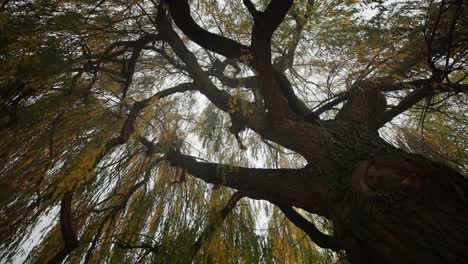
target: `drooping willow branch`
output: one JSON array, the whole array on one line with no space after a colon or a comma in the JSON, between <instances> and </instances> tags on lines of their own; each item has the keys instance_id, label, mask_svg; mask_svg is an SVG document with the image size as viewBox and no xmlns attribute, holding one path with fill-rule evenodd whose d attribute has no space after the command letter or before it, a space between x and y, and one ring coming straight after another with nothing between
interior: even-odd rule
<instances>
[{"instance_id":1,"label":"drooping willow branch","mask_svg":"<svg viewBox=\"0 0 468 264\"><path fill-rule=\"evenodd\" d=\"M91 260L92 254L97 245L97 243L101 236L104 226L120 211L125 209L128 203L134 194L141 188L146 185L149 180L151 175L151 171L154 165L161 161L161 159L157 159L150 164L142 180L134 185L124 194L121 202L117 205L105 208L97 211L105 211L111 209L104 218L101 222L99 226L88 250L85 256L84 264L87 264Z\"/></svg>"},{"instance_id":2,"label":"drooping willow branch","mask_svg":"<svg viewBox=\"0 0 468 264\"><path fill-rule=\"evenodd\" d=\"M107 141L103 150L95 157L93 165L93 170L105 156L111 152L114 148L127 142L135 130L134 124L138 116L143 109L148 106L153 99L166 97L175 93L183 92L196 89L192 83L184 83L174 87L161 91L146 99L135 103L128 115L126 119L119 135ZM59 263L69 255L72 251L78 247L79 243L73 230L72 225L71 211L72 209L72 191L68 191L63 196L61 203L60 218L61 232L65 244L64 248L57 253L48 263ZM145 179L137 184L127 193L121 206L114 208L113 212L116 212L122 208L128 201L135 191L145 184L148 180L149 176L145 176ZM94 237L98 238L100 236L100 232L105 223L109 219L110 215L101 223L98 234ZM93 241L92 245L89 250L91 253L97 241ZM85 260L88 261L91 255L92 254L88 253ZM91 178L86 184L90 182L94 179Z\"/></svg>"},{"instance_id":3,"label":"drooping willow branch","mask_svg":"<svg viewBox=\"0 0 468 264\"><path fill-rule=\"evenodd\" d=\"M214 234L220 227L225 219L228 215L234 208L239 200L243 198L246 194L242 192L237 191L237 192L233 194L227 203L221 211L214 213L217 214L210 219L212 220L208 222L207 225L196 241L192 247L192 260L196 256L202 245L210 240Z\"/></svg>"}]
</instances>

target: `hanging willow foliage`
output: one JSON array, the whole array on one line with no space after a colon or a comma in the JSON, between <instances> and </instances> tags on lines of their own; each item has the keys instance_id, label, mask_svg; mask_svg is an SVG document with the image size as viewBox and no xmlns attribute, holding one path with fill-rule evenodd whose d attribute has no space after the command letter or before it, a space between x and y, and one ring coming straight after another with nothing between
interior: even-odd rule
<instances>
[{"instance_id":1,"label":"hanging willow foliage","mask_svg":"<svg viewBox=\"0 0 468 264\"><path fill-rule=\"evenodd\" d=\"M406 226L397 213L387 218L387 210L401 206L386 191L395 187L421 188L419 173L444 168L447 175L460 175L429 160L441 161L451 168L466 173L466 103L455 96L468 91L466 79L466 45L467 7L462 1L419 3L415 1L292 1L138 0L134 1L6 0L0 5L0 262L61 263L347 263L347 259L396 262L407 259L407 251L440 253L444 237L434 242L432 238L442 236L427 233L427 243L406 249L412 238L418 242L419 222L411 222L401 239L392 228ZM428 159L402 152L379 137L377 130L408 109L413 109L395 132L380 130L408 152L420 153ZM456 229L467 221L447 226L446 236L466 234ZM390 175L391 186L380 189L379 180ZM425 219L432 219L426 211L417 212ZM456 252L446 255L462 258L459 247ZM365 193L364 198L356 194L356 189ZM465 191L463 182L455 189ZM434 260L427 255L416 259ZM458 211L464 204L449 210Z\"/></svg>"}]
</instances>

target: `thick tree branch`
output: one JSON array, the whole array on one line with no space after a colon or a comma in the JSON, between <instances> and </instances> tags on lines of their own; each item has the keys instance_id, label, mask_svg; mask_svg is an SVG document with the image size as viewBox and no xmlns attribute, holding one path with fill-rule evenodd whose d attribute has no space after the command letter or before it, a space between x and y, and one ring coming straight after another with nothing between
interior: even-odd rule
<instances>
[{"instance_id":1,"label":"thick tree branch","mask_svg":"<svg viewBox=\"0 0 468 264\"><path fill-rule=\"evenodd\" d=\"M401 100L399 104L392 108L384 112L383 116L379 119L377 123L377 127L380 127L390 121L398 115L409 109L417 103L423 99L433 96L437 93L432 89L431 85L429 84L424 87L420 89L413 92L402 100Z\"/></svg>"},{"instance_id":2,"label":"thick tree branch","mask_svg":"<svg viewBox=\"0 0 468 264\"><path fill-rule=\"evenodd\" d=\"M362 85L356 85L349 90L347 100L336 116L336 120L344 120L356 122L375 131L376 131L378 121L383 115L387 105L385 95L378 89Z\"/></svg>"},{"instance_id":3,"label":"thick tree branch","mask_svg":"<svg viewBox=\"0 0 468 264\"><path fill-rule=\"evenodd\" d=\"M252 89L258 89L257 77L256 76L252 76L239 78L232 78L222 73L217 72L219 73L210 73L210 75L215 76L224 85L231 88L237 88L242 87Z\"/></svg>"},{"instance_id":4,"label":"thick tree branch","mask_svg":"<svg viewBox=\"0 0 468 264\"><path fill-rule=\"evenodd\" d=\"M354 84L353 88L340 94L332 100L316 109L313 113L317 116L339 104L353 98L361 100L355 104L358 111L370 111L369 113L372 118L364 116L362 121L368 121L373 118L377 118L374 127L378 128L390 121L396 116L409 109L417 103L425 98L444 93L464 93L468 92L468 85L451 83L445 83L437 85L432 79L422 79L405 82L397 81L386 78L371 80L362 80ZM376 103L385 106L383 100L375 99L379 97L366 95L371 91L377 91L377 93L400 91L413 90L409 95L402 99L398 105L387 110L379 117L378 110L371 109L362 102L363 98L374 104L374 108L377 107ZM347 119L346 115L352 115L350 108L346 106L347 102L337 117L339 119Z\"/></svg>"},{"instance_id":5,"label":"thick tree branch","mask_svg":"<svg viewBox=\"0 0 468 264\"><path fill-rule=\"evenodd\" d=\"M223 60L225 61L216 60L212 65L211 69L206 72L209 76L213 76L220 80L225 86L232 88L236 88L243 87L253 89L258 89L257 79L256 76L252 76L239 78L233 78L228 76L224 74L225 68L229 65L233 66L236 70L236 74L240 72L240 68L235 61L228 59Z\"/></svg>"},{"instance_id":6,"label":"thick tree branch","mask_svg":"<svg viewBox=\"0 0 468 264\"><path fill-rule=\"evenodd\" d=\"M281 88L276 79L271 63L271 45L270 43L272 34L283 20L292 4L293 0L283 1L273 0L266 9L255 22L252 32L252 50L254 55L254 66L259 73L263 97L265 101L266 108L270 111L275 119L281 119L289 107L285 103L280 91ZM203 29L196 24L190 14L190 8L188 2L183 0L169 1L171 14L177 26L192 40L203 47L222 55L230 59L239 59L243 52L248 54L249 48L227 38L213 34ZM163 27L164 30L170 26L167 22L160 26L160 31ZM294 100L293 104L297 106L299 100ZM249 1L247 4L252 9Z\"/></svg>"},{"instance_id":7,"label":"thick tree branch","mask_svg":"<svg viewBox=\"0 0 468 264\"><path fill-rule=\"evenodd\" d=\"M428 80L419 80L408 82L409 83L396 82L392 79L383 79L379 80L371 80L373 81L365 80L361 80L354 85L359 86L364 86L370 89L375 89L384 92L400 91L401 90L414 89L418 85L425 83ZM317 116L331 109L337 105L349 99L349 91L346 91L339 94L334 98L330 101L317 108L317 109L312 112Z\"/></svg>"},{"instance_id":8,"label":"thick tree branch","mask_svg":"<svg viewBox=\"0 0 468 264\"><path fill-rule=\"evenodd\" d=\"M194 20L191 15L188 0L170 0L168 1L172 17L177 26L193 41L202 47L231 59L239 59L243 53L248 53L249 47L241 44L231 39L214 34L200 27Z\"/></svg>"},{"instance_id":9,"label":"thick tree branch","mask_svg":"<svg viewBox=\"0 0 468 264\"><path fill-rule=\"evenodd\" d=\"M336 97L330 101L324 104L315 110L313 112L314 115L318 117L321 114L329 110L330 110L337 105L347 100L348 98L348 93L346 92L341 94L340 94Z\"/></svg>"},{"instance_id":10,"label":"thick tree branch","mask_svg":"<svg viewBox=\"0 0 468 264\"><path fill-rule=\"evenodd\" d=\"M251 44L251 48L253 56L254 66L258 74L262 95L264 99L266 109L270 112L274 125L278 122L286 118L295 119L295 114L290 109L287 104L287 102L281 92L281 83L274 71L271 61L271 38L273 33L283 20L290 8L293 2L292 0L282 1L276 0L272 0L264 11L259 19L256 19L252 29Z\"/></svg>"},{"instance_id":11,"label":"thick tree branch","mask_svg":"<svg viewBox=\"0 0 468 264\"><path fill-rule=\"evenodd\" d=\"M130 48L140 48L151 42L163 40L159 34L146 34L139 38L140 39L125 41L118 41L114 42L108 46L100 56L99 59L105 59L110 57L108 56L112 56L117 55L112 53L115 49L119 47L123 47L127 49ZM121 51L117 51L118 53L116 54L121 54Z\"/></svg>"},{"instance_id":12,"label":"thick tree branch","mask_svg":"<svg viewBox=\"0 0 468 264\"><path fill-rule=\"evenodd\" d=\"M301 39L301 35L304 30L306 24L312 14L313 7L314 1L306 1L305 7L298 7L290 13L294 19L296 23L295 27L292 31L291 36L291 42L287 44L287 48L284 52L281 57L279 57L277 61L274 65L275 67L283 72L288 68L292 67L294 60L296 50L299 43ZM306 11L302 17L297 14L297 8L305 8Z\"/></svg>"},{"instance_id":13,"label":"thick tree branch","mask_svg":"<svg viewBox=\"0 0 468 264\"><path fill-rule=\"evenodd\" d=\"M136 65L140 56L142 49L142 47L138 46L139 47L134 47L133 50L131 57L123 64L122 69L122 75L123 73L125 79L121 97L121 102L123 102L126 98L129 89L133 81L133 77L136 69Z\"/></svg>"},{"instance_id":14,"label":"thick tree branch","mask_svg":"<svg viewBox=\"0 0 468 264\"><path fill-rule=\"evenodd\" d=\"M259 19L259 17L261 14L261 12L257 11L257 10L253 3L249 0L243 0L243 2L247 9L254 19L255 20Z\"/></svg>"},{"instance_id":15,"label":"thick tree branch","mask_svg":"<svg viewBox=\"0 0 468 264\"><path fill-rule=\"evenodd\" d=\"M128 90L133 80L133 76L135 72L137 63L139 59L141 52L146 44L150 42L155 41L161 40L161 37L157 34L151 34L149 35L145 35L138 40L127 43L127 47L132 47L133 49L131 56L123 65L122 69L122 73L124 76L125 80L121 98L121 102L126 98Z\"/></svg>"},{"instance_id":16,"label":"thick tree branch","mask_svg":"<svg viewBox=\"0 0 468 264\"><path fill-rule=\"evenodd\" d=\"M397 116L410 108L422 100L442 93L468 93L468 85L464 84L446 83L440 83L436 82L432 79L426 79L416 80L404 83L400 83L385 79L380 82L367 82L364 84L373 89L378 89L380 86L380 90L385 92L403 90L416 89L400 101L397 105L386 111L384 113L377 123L377 127L380 127L390 121Z\"/></svg>"},{"instance_id":17,"label":"thick tree branch","mask_svg":"<svg viewBox=\"0 0 468 264\"><path fill-rule=\"evenodd\" d=\"M307 106L302 100L298 98L290 82L284 73L273 66L273 71L274 77L276 81L279 85L280 90L282 94L285 98L287 102L287 106L288 110L292 110L296 115L304 117L312 113Z\"/></svg>"},{"instance_id":18,"label":"thick tree branch","mask_svg":"<svg viewBox=\"0 0 468 264\"><path fill-rule=\"evenodd\" d=\"M297 114L291 111L285 96L281 91L281 78L277 78L270 60L265 60L265 56L270 58L270 45L266 46L268 50L266 56L263 50L259 51L255 60L257 64L258 76L263 97L268 113L266 113L255 104L237 97L233 97L225 91L218 89L211 81L205 71L202 70L194 54L187 49L183 42L173 28L163 8L159 8L157 21L159 32L164 38L183 62L187 65L187 69L194 80L195 84L200 87L199 91L209 99L216 107L230 115L233 119L244 123L244 125L257 133L265 139L271 140L302 155L307 159L317 155L319 148L323 146L322 138L327 136L323 128L316 124L306 124L303 119ZM286 7L275 0L272 7L266 9L273 13L281 13L286 14L287 10L278 10ZM237 106L233 110L232 104ZM312 150L317 151L310 155ZM255 31L252 36L255 37Z\"/></svg>"},{"instance_id":19,"label":"thick tree branch","mask_svg":"<svg viewBox=\"0 0 468 264\"><path fill-rule=\"evenodd\" d=\"M287 204L297 206L314 213L324 216L328 214L327 208L328 198L330 187L321 176L319 171L313 171L309 168L299 169L257 169L225 165L207 162L199 162L193 157L179 153L174 150L170 150L166 156L171 165L184 168L189 174L206 182L236 189L245 193L249 197L256 199L264 199L272 202L283 201Z\"/></svg>"},{"instance_id":20,"label":"thick tree branch","mask_svg":"<svg viewBox=\"0 0 468 264\"><path fill-rule=\"evenodd\" d=\"M282 22L291 7L293 3L293 0L271 0L270 3L262 14L261 19L262 20L256 21L255 25L259 31L253 30L252 34L256 36L251 39L257 38L261 41L270 41L272 36L274 32ZM253 42L251 46L254 46Z\"/></svg>"},{"instance_id":21,"label":"thick tree branch","mask_svg":"<svg viewBox=\"0 0 468 264\"><path fill-rule=\"evenodd\" d=\"M211 81L207 73L203 71L193 53L189 51L172 27L168 17L163 9L160 8L157 21L159 30L176 54L186 65L188 71L198 87L200 92L204 95L219 109L229 114L236 119L245 123L245 125L263 136L271 137L271 130L266 117L265 113L261 112L256 105L240 98L235 98L225 91L218 89ZM228 106L233 105L233 104L239 106L238 109L233 109Z\"/></svg>"},{"instance_id":22,"label":"thick tree branch","mask_svg":"<svg viewBox=\"0 0 468 264\"><path fill-rule=\"evenodd\" d=\"M323 248L332 249L330 250L336 251L342 249L342 248L339 242L334 236L328 235L323 233L315 227L315 225L304 218L298 213L290 206L285 206L279 205L279 207L286 217L294 224L308 235L314 243Z\"/></svg>"}]
</instances>

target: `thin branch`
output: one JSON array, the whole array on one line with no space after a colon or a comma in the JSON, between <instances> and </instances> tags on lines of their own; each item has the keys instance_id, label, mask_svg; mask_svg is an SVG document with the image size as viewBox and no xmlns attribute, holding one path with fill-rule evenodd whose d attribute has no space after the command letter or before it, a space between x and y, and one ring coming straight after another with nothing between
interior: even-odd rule
<instances>
[{"instance_id":1,"label":"thin branch","mask_svg":"<svg viewBox=\"0 0 468 264\"><path fill-rule=\"evenodd\" d=\"M194 259L203 244L209 242L216 231L221 227L222 223L227 216L234 208L239 200L246 196L244 193L238 191L238 192L234 193L229 200L225 206L221 211L215 213L216 215L211 219L192 247L192 259Z\"/></svg>"},{"instance_id":2,"label":"thin branch","mask_svg":"<svg viewBox=\"0 0 468 264\"><path fill-rule=\"evenodd\" d=\"M58 264L62 262L72 251L78 247L79 243L73 228L72 219L72 208L71 210L73 195L73 191L68 191L70 192L65 193L61 201L60 214L60 228L64 245L62 249L51 259L46 263L51 264Z\"/></svg>"}]
</instances>

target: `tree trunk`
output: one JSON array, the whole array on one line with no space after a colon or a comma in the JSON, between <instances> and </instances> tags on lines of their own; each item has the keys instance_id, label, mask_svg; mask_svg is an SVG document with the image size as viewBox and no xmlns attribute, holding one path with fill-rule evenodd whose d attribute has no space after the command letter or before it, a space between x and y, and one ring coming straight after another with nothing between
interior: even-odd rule
<instances>
[{"instance_id":1,"label":"tree trunk","mask_svg":"<svg viewBox=\"0 0 468 264\"><path fill-rule=\"evenodd\" d=\"M347 190L340 194L341 199L334 207L330 217L334 224L335 233L352 263L466 263L468 255L468 181L460 174L445 166L427 160L422 157L399 151L360 161L354 167Z\"/></svg>"},{"instance_id":2,"label":"tree trunk","mask_svg":"<svg viewBox=\"0 0 468 264\"><path fill-rule=\"evenodd\" d=\"M310 165L318 167L328 175L332 193L328 197L330 208L326 217L332 220L337 238L347 253L352 263L465 263L468 258L468 179L459 173L446 166L431 161L419 155L406 153L392 146L379 137L376 125L385 108L374 105L385 105L385 101L379 93L361 86L352 93L335 120L320 124L330 139L325 140L322 148L309 150L299 149Z\"/></svg>"},{"instance_id":3,"label":"tree trunk","mask_svg":"<svg viewBox=\"0 0 468 264\"><path fill-rule=\"evenodd\" d=\"M303 138L293 137L283 138L284 143L307 158L308 164L304 169L257 169L237 167L197 161L192 157L171 151L166 155L172 165L183 167L193 176L207 182L226 186L245 192L248 197L267 200L283 208L294 206L330 219L333 223L338 247L344 249L352 263L464 263L468 257L468 180L459 173L446 166L431 161L421 156L404 152L388 144L379 137L376 132L353 122L341 121L321 122L321 126L328 138L319 149L316 144L299 143L311 134L307 126L302 126L302 132L296 134Z\"/></svg>"},{"instance_id":4,"label":"tree trunk","mask_svg":"<svg viewBox=\"0 0 468 264\"><path fill-rule=\"evenodd\" d=\"M237 167L197 161L192 157L171 151L166 155L172 165L183 167L193 176L207 182L227 186L245 192L248 197L267 200L283 208L294 206L330 219L333 223L338 247L344 249L352 263L464 263L468 257L468 180L464 176L448 167L431 161L419 155L407 153L392 146L379 137L375 130L363 127L358 122L335 121L323 122L319 125L326 132L327 138L319 148L314 144L309 145L306 139L311 133L305 124L296 137L282 138L283 143L307 158L308 164L304 169L257 169Z\"/></svg>"}]
</instances>

